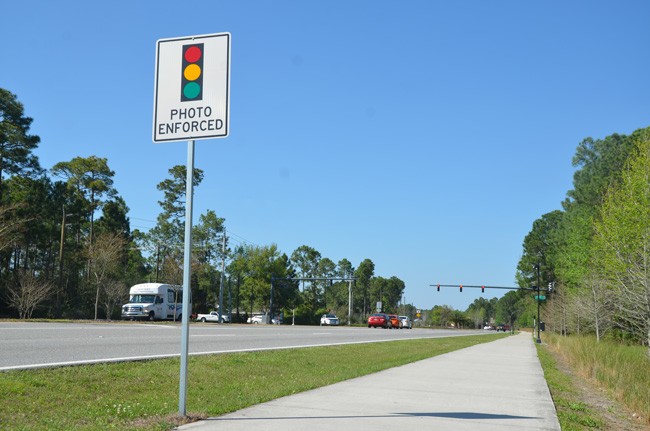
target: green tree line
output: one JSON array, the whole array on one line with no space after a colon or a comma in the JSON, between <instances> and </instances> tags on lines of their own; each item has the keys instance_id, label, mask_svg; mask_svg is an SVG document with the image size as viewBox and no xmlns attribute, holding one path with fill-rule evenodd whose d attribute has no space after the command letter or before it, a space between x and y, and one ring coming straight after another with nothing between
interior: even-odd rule
<instances>
[{"instance_id":1,"label":"green tree line","mask_svg":"<svg viewBox=\"0 0 650 431\"><path fill-rule=\"evenodd\" d=\"M562 209L544 214L532 224L532 228L523 241L523 252L516 271L517 286L532 289L539 284L547 299L541 302L541 319L545 324L545 330L563 334L592 334L599 340L606 337L625 342L650 346L650 128L636 130L629 136L616 134L600 139L586 138L580 142L572 161L574 168L573 189L569 190L561 204ZM445 305L438 305L421 313L424 325L467 327L478 328L489 322L514 325L520 327L532 327L537 315L536 293L529 290L512 290L500 298L478 298L464 312ZM550 287L552 292L544 292Z\"/></svg>"},{"instance_id":2,"label":"green tree line","mask_svg":"<svg viewBox=\"0 0 650 431\"><path fill-rule=\"evenodd\" d=\"M120 318L120 305L128 300L128 287L141 282L182 283L186 177L186 166L172 166L156 188L163 194L155 227L146 232L131 228L127 204L113 185L114 172L106 159L98 156L78 157L57 163L49 170L42 167L35 153L41 138L29 133L33 119L26 116L22 105L11 91L0 88L0 316L70 318ZM380 300L384 305L384 311L396 311L405 287L404 282L396 277L385 278L375 274L375 266L371 259L365 259L355 268L347 258L335 262L305 244L287 255L274 244L263 246L245 244L231 245L226 230L226 221L213 210L207 210L193 227L192 276L191 284L194 312L205 312L217 307L219 289L224 292L224 307L233 312L235 319L243 320L252 313L268 312L273 294L273 311L295 316L296 323L317 323L322 312L335 312L343 321L348 318L349 286L346 281L311 280L300 283L287 278L352 278L352 321L363 321ZM195 168L192 178L195 187L200 186L205 172Z\"/></svg>"},{"instance_id":3,"label":"green tree line","mask_svg":"<svg viewBox=\"0 0 650 431\"><path fill-rule=\"evenodd\" d=\"M527 293L517 290L513 290L498 298L494 297L490 299L483 297L476 298L465 310L457 310L447 305L435 305L431 310L421 310L421 321L418 325L441 327L470 328L480 329L487 325L493 326L500 325L507 325L513 328L532 327L536 312L524 299Z\"/></svg>"},{"instance_id":4,"label":"green tree line","mask_svg":"<svg viewBox=\"0 0 650 431\"><path fill-rule=\"evenodd\" d=\"M537 285L536 264L540 266L542 288L551 283L554 290L542 304L542 318L546 323L546 329L561 334L593 334L599 340L606 337L650 346L650 128L636 130L629 136L614 134L601 139L585 138L578 146L572 162L576 169L573 180L573 189L568 191L560 209L543 215L533 223L532 229L523 240L523 253L518 265L516 277L519 285L524 287ZM530 295L523 295L521 308L528 309L534 305Z\"/></svg>"}]
</instances>

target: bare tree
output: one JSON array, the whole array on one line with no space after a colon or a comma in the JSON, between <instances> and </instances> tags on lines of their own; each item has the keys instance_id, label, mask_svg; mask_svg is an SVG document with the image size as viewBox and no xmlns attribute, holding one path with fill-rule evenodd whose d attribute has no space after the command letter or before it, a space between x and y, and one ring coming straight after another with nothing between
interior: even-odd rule
<instances>
[{"instance_id":1,"label":"bare tree","mask_svg":"<svg viewBox=\"0 0 650 431\"><path fill-rule=\"evenodd\" d=\"M20 236L24 230L27 220L19 218L16 214L17 206L4 206L0 205L0 251L10 247Z\"/></svg>"},{"instance_id":2,"label":"bare tree","mask_svg":"<svg viewBox=\"0 0 650 431\"><path fill-rule=\"evenodd\" d=\"M648 355L650 355L650 248L647 244L643 244L642 250L638 251L643 254L638 260L635 265L629 265L628 270L625 277L620 277L618 281L614 286L614 293L617 298L616 306L617 312L618 324L622 326L640 339L644 339L648 348Z\"/></svg>"},{"instance_id":3,"label":"bare tree","mask_svg":"<svg viewBox=\"0 0 650 431\"><path fill-rule=\"evenodd\" d=\"M98 320L98 313L100 297L102 286L111 281L120 266L126 245L126 241L122 235L117 233L105 233L98 235L93 246L89 252L90 272L93 276L96 287L95 310L95 320Z\"/></svg>"},{"instance_id":4,"label":"bare tree","mask_svg":"<svg viewBox=\"0 0 650 431\"><path fill-rule=\"evenodd\" d=\"M106 314L106 318L110 320L115 307L125 302L128 297L128 288L125 283L117 281L108 281L103 284L103 293L104 291L103 301L104 309Z\"/></svg>"},{"instance_id":5,"label":"bare tree","mask_svg":"<svg viewBox=\"0 0 650 431\"><path fill-rule=\"evenodd\" d=\"M597 342L601 340L606 331L612 327L612 301L614 297L612 291L603 279L597 276L592 273L587 279L590 286L589 306L593 321L592 322L595 330Z\"/></svg>"},{"instance_id":6,"label":"bare tree","mask_svg":"<svg viewBox=\"0 0 650 431\"><path fill-rule=\"evenodd\" d=\"M48 281L45 281L33 276L32 274L21 271L17 277L17 283L15 287L8 287L7 299L10 306L17 310L21 319L30 319L34 310L40 306L50 295L54 289L54 284Z\"/></svg>"},{"instance_id":7,"label":"bare tree","mask_svg":"<svg viewBox=\"0 0 650 431\"><path fill-rule=\"evenodd\" d=\"M162 266L162 272L161 280L166 283L179 285L183 283L184 266L183 261L183 253L175 250L166 256ZM194 256L192 256L192 264L194 265L195 261Z\"/></svg>"}]
</instances>

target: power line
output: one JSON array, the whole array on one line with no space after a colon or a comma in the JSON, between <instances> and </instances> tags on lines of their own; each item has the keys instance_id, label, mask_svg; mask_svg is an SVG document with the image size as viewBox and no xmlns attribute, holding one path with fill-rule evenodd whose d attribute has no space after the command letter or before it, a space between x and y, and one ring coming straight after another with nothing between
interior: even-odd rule
<instances>
[{"instance_id":1,"label":"power line","mask_svg":"<svg viewBox=\"0 0 650 431\"><path fill-rule=\"evenodd\" d=\"M257 247L261 247L261 245L247 239L240 235L228 230L227 240L235 243L241 245L248 245ZM158 222L157 221L144 218L136 217L129 217L130 220L136 220L140 221L154 224L154 227L131 224L131 227L150 230L153 229ZM183 244L180 244L180 247L183 247ZM178 247L177 245L172 247ZM224 228L225 231L225 225Z\"/></svg>"}]
</instances>

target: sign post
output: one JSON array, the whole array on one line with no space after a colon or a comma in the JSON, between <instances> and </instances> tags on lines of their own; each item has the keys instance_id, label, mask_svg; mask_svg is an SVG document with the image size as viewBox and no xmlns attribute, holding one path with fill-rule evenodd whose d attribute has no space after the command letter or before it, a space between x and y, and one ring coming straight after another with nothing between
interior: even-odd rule
<instances>
[{"instance_id":1,"label":"sign post","mask_svg":"<svg viewBox=\"0 0 650 431\"><path fill-rule=\"evenodd\" d=\"M183 295L181 331L181 347L179 397L179 416L186 416L187 373L188 366L189 334L189 321L191 313L190 295L191 283L191 260L192 240L191 236L192 228L193 200L193 186L194 152L195 144L193 140L188 142L187 164L186 175L186 211L184 247Z\"/></svg>"},{"instance_id":2,"label":"sign post","mask_svg":"<svg viewBox=\"0 0 650 431\"><path fill-rule=\"evenodd\" d=\"M188 141L186 175L186 209L184 251L183 292L179 402L179 416L186 416L187 373L189 333L189 321L191 313L191 268L194 153L195 139L206 139L227 137L229 130L230 52L230 33L219 33L157 40L153 126L153 142Z\"/></svg>"}]
</instances>

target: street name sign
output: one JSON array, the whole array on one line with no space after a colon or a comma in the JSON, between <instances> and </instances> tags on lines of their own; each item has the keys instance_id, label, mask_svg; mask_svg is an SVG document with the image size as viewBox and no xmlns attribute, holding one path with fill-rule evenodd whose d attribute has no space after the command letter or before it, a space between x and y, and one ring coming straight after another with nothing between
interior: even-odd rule
<instances>
[{"instance_id":1,"label":"street name sign","mask_svg":"<svg viewBox=\"0 0 650 431\"><path fill-rule=\"evenodd\" d=\"M229 130L230 56L230 33L210 34L157 40L154 101L153 132L153 142L166 142L227 137Z\"/></svg>"}]
</instances>

